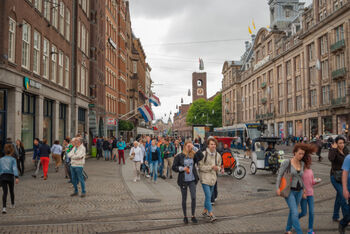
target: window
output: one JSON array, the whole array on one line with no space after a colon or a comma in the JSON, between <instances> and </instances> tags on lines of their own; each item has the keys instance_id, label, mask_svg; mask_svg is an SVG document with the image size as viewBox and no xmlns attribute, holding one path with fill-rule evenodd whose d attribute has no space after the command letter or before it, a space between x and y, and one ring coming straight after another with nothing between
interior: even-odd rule
<instances>
[{"instance_id":1,"label":"window","mask_svg":"<svg viewBox=\"0 0 350 234\"><path fill-rule=\"evenodd\" d=\"M66 16L65 20L66 22L65 37L69 42L70 40L70 19L71 21L70 16L70 12L68 8L66 8Z\"/></svg>"},{"instance_id":2,"label":"window","mask_svg":"<svg viewBox=\"0 0 350 234\"><path fill-rule=\"evenodd\" d=\"M278 84L278 93L279 97L282 97L284 95L283 88L283 84Z\"/></svg>"},{"instance_id":3,"label":"window","mask_svg":"<svg viewBox=\"0 0 350 234\"><path fill-rule=\"evenodd\" d=\"M87 5L87 1L89 0L82 0L82 4L81 5L84 12L87 13L86 9Z\"/></svg>"},{"instance_id":4,"label":"window","mask_svg":"<svg viewBox=\"0 0 350 234\"><path fill-rule=\"evenodd\" d=\"M47 1L44 0L44 16L50 23L50 16L51 2Z\"/></svg>"},{"instance_id":5,"label":"window","mask_svg":"<svg viewBox=\"0 0 350 234\"><path fill-rule=\"evenodd\" d=\"M22 30L22 67L23 67L29 70L30 68L30 47L31 31L31 27L28 23L24 21L23 23Z\"/></svg>"},{"instance_id":6,"label":"window","mask_svg":"<svg viewBox=\"0 0 350 234\"><path fill-rule=\"evenodd\" d=\"M33 72L37 74L40 74L40 60L41 62L40 55L40 50L41 44L40 39L41 41L40 34L36 31L34 31L34 38L33 45L34 49L33 54Z\"/></svg>"},{"instance_id":7,"label":"window","mask_svg":"<svg viewBox=\"0 0 350 234\"><path fill-rule=\"evenodd\" d=\"M335 65L336 69L340 69L345 67L345 57L344 53L339 53L341 54L337 54L335 60L336 65L335 63Z\"/></svg>"},{"instance_id":8,"label":"window","mask_svg":"<svg viewBox=\"0 0 350 234\"><path fill-rule=\"evenodd\" d=\"M336 42L337 42L344 39L344 34L343 25L340 26L335 29Z\"/></svg>"},{"instance_id":9,"label":"window","mask_svg":"<svg viewBox=\"0 0 350 234\"><path fill-rule=\"evenodd\" d=\"M9 18L9 33L8 50L8 60L12 62L15 62L15 53L16 31L16 21L15 21L11 18Z\"/></svg>"},{"instance_id":10,"label":"window","mask_svg":"<svg viewBox=\"0 0 350 234\"><path fill-rule=\"evenodd\" d=\"M86 56L89 56L89 33L87 29L86 31L86 38L85 49L84 47L85 51Z\"/></svg>"},{"instance_id":11,"label":"window","mask_svg":"<svg viewBox=\"0 0 350 234\"><path fill-rule=\"evenodd\" d=\"M26 93L22 93L22 121L21 138L23 142L25 150L34 148L33 147L33 141L35 134L35 130L34 126L35 120L35 96Z\"/></svg>"},{"instance_id":12,"label":"window","mask_svg":"<svg viewBox=\"0 0 350 234\"><path fill-rule=\"evenodd\" d=\"M328 50L328 44L327 35L324 36L320 38L321 56L322 55L323 55L327 54Z\"/></svg>"},{"instance_id":13,"label":"window","mask_svg":"<svg viewBox=\"0 0 350 234\"><path fill-rule=\"evenodd\" d=\"M314 58L314 46L315 48L314 43L311 43L308 47L309 56L309 60L312 61Z\"/></svg>"},{"instance_id":14,"label":"window","mask_svg":"<svg viewBox=\"0 0 350 234\"><path fill-rule=\"evenodd\" d=\"M329 70L327 69L329 69L328 66L328 60L324 60L326 61L322 61L321 64L321 69L322 79L328 79Z\"/></svg>"},{"instance_id":15,"label":"window","mask_svg":"<svg viewBox=\"0 0 350 234\"><path fill-rule=\"evenodd\" d=\"M337 82L337 96L338 98L345 97L346 95L346 84L345 80L344 80Z\"/></svg>"},{"instance_id":16,"label":"window","mask_svg":"<svg viewBox=\"0 0 350 234\"><path fill-rule=\"evenodd\" d=\"M315 107L317 104L317 94L316 90L311 90L310 93L310 107Z\"/></svg>"},{"instance_id":17,"label":"window","mask_svg":"<svg viewBox=\"0 0 350 234\"><path fill-rule=\"evenodd\" d=\"M137 72L137 62L135 61L133 61L133 73L136 74Z\"/></svg>"},{"instance_id":18,"label":"window","mask_svg":"<svg viewBox=\"0 0 350 234\"><path fill-rule=\"evenodd\" d=\"M302 96L300 95L301 96L297 96L296 99L296 110L298 111L302 110Z\"/></svg>"},{"instance_id":19,"label":"window","mask_svg":"<svg viewBox=\"0 0 350 234\"><path fill-rule=\"evenodd\" d=\"M58 84L62 86L63 84L63 52L61 51L59 51L58 69Z\"/></svg>"},{"instance_id":20,"label":"window","mask_svg":"<svg viewBox=\"0 0 350 234\"><path fill-rule=\"evenodd\" d=\"M279 100L279 114L283 114L284 112L284 105L283 107L284 103L282 99L280 102Z\"/></svg>"},{"instance_id":21,"label":"window","mask_svg":"<svg viewBox=\"0 0 350 234\"><path fill-rule=\"evenodd\" d=\"M77 92L79 92L80 94L81 90L81 84L80 86L81 82L80 71L80 66L78 63L77 68Z\"/></svg>"},{"instance_id":22,"label":"window","mask_svg":"<svg viewBox=\"0 0 350 234\"><path fill-rule=\"evenodd\" d=\"M287 101L287 111L288 113L292 113L293 111L293 105L292 98L289 98Z\"/></svg>"},{"instance_id":23,"label":"window","mask_svg":"<svg viewBox=\"0 0 350 234\"><path fill-rule=\"evenodd\" d=\"M42 4L42 0L34 0L34 7L37 9L41 12Z\"/></svg>"},{"instance_id":24,"label":"window","mask_svg":"<svg viewBox=\"0 0 350 234\"><path fill-rule=\"evenodd\" d=\"M282 65L278 66L277 71L278 75L277 73L278 77L278 80L281 80L282 78L282 66L280 66Z\"/></svg>"},{"instance_id":25,"label":"window","mask_svg":"<svg viewBox=\"0 0 350 234\"><path fill-rule=\"evenodd\" d=\"M80 68L80 90L81 94L86 95L87 95L87 87L86 87L88 83L88 78L87 80L88 73L87 68L83 65L81 65Z\"/></svg>"},{"instance_id":26,"label":"window","mask_svg":"<svg viewBox=\"0 0 350 234\"><path fill-rule=\"evenodd\" d=\"M271 86L269 91L270 99L273 99L274 94L273 91L273 86Z\"/></svg>"},{"instance_id":27,"label":"window","mask_svg":"<svg viewBox=\"0 0 350 234\"><path fill-rule=\"evenodd\" d=\"M330 98L330 87L328 86L323 86L322 89L322 104L324 105L329 104Z\"/></svg>"},{"instance_id":28,"label":"window","mask_svg":"<svg viewBox=\"0 0 350 234\"><path fill-rule=\"evenodd\" d=\"M66 87L68 90L69 86L69 79L70 81L69 77L70 65L70 61L68 56L65 56L65 83L64 81L65 85L65 89Z\"/></svg>"},{"instance_id":29,"label":"window","mask_svg":"<svg viewBox=\"0 0 350 234\"><path fill-rule=\"evenodd\" d=\"M55 46L53 45L52 44L51 53L51 80L54 82L56 82L57 70L57 50Z\"/></svg>"},{"instance_id":30,"label":"window","mask_svg":"<svg viewBox=\"0 0 350 234\"><path fill-rule=\"evenodd\" d=\"M81 47L80 47L83 52L85 52L86 44L86 29L84 25L85 24L81 24L81 28L82 26L81 31L82 36L81 41Z\"/></svg>"},{"instance_id":31,"label":"window","mask_svg":"<svg viewBox=\"0 0 350 234\"><path fill-rule=\"evenodd\" d=\"M288 80L287 83L287 94L291 94L292 92L292 80Z\"/></svg>"},{"instance_id":32,"label":"window","mask_svg":"<svg viewBox=\"0 0 350 234\"><path fill-rule=\"evenodd\" d=\"M48 78L49 70L49 42L48 40L44 38L43 45L43 76L44 78Z\"/></svg>"},{"instance_id":33,"label":"window","mask_svg":"<svg viewBox=\"0 0 350 234\"><path fill-rule=\"evenodd\" d=\"M274 113L274 104L272 103L270 103L270 113Z\"/></svg>"},{"instance_id":34,"label":"window","mask_svg":"<svg viewBox=\"0 0 350 234\"><path fill-rule=\"evenodd\" d=\"M300 72L301 65L300 62L300 56L296 56L298 57L295 57L294 61L295 65L294 63L294 68L296 73L299 72Z\"/></svg>"},{"instance_id":35,"label":"window","mask_svg":"<svg viewBox=\"0 0 350 234\"><path fill-rule=\"evenodd\" d=\"M291 61L288 61L286 64L286 72L287 76L291 75Z\"/></svg>"},{"instance_id":36,"label":"window","mask_svg":"<svg viewBox=\"0 0 350 234\"><path fill-rule=\"evenodd\" d=\"M81 35L80 37L81 31L81 24L79 20L78 23L78 40L77 38L78 42L77 41L78 45L78 48L82 48L80 47L81 45L81 40L80 42Z\"/></svg>"},{"instance_id":37,"label":"window","mask_svg":"<svg viewBox=\"0 0 350 234\"><path fill-rule=\"evenodd\" d=\"M270 70L268 74L269 78L268 76L269 82L271 84L273 84L273 70Z\"/></svg>"},{"instance_id":38,"label":"window","mask_svg":"<svg viewBox=\"0 0 350 234\"><path fill-rule=\"evenodd\" d=\"M64 19L65 13L65 6L63 2L60 2L60 10L59 25L59 30L60 34L64 35L65 27L65 23L64 25L65 21Z\"/></svg>"},{"instance_id":39,"label":"window","mask_svg":"<svg viewBox=\"0 0 350 234\"><path fill-rule=\"evenodd\" d=\"M52 8L52 25L56 28L58 28L58 8L57 10L58 6L58 0L52 0L53 5Z\"/></svg>"},{"instance_id":40,"label":"window","mask_svg":"<svg viewBox=\"0 0 350 234\"><path fill-rule=\"evenodd\" d=\"M295 78L296 92L301 91L301 80L300 76L299 76Z\"/></svg>"}]
</instances>

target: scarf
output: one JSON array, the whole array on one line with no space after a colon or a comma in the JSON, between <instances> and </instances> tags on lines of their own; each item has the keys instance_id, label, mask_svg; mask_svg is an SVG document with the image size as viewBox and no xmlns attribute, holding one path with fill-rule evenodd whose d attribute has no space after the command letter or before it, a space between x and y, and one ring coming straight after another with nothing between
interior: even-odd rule
<instances>
[{"instance_id":1,"label":"scarf","mask_svg":"<svg viewBox=\"0 0 350 234\"><path fill-rule=\"evenodd\" d=\"M154 152L156 151L157 147L158 146L151 146L151 151Z\"/></svg>"}]
</instances>

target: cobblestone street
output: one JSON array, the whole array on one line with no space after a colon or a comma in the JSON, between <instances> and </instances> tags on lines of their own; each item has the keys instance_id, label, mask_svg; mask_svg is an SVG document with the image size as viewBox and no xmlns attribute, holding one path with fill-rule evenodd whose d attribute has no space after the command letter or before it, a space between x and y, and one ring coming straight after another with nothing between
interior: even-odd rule
<instances>
[{"instance_id":1,"label":"cobblestone street","mask_svg":"<svg viewBox=\"0 0 350 234\"><path fill-rule=\"evenodd\" d=\"M73 190L64 178L63 168L56 174L51 166L48 180L34 179L27 173L16 187L16 209L9 209L7 214L1 216L0 227L0 233L164 233L283 233L287 217L286 202L274 195L275 177L267 172L259 172L254 176L249 174L248 169L249 159L241 159L242 164L247 168L247 175L243 180L239 181L228 176L220 176L219 181L219 197L214 209L219 221L213 224L200 217L198 225L183 226L180 193L175 178L171 180L158 180L157 184L150 183L149 179L143 178L137 183L133 182L131 164L128 159L125 166L118 166L115 162L92 159L88 159L85 169L89 176L87 183L87 198L69 197ZM315 233L336 233L337 224L331 221L335 192L329 181L329 162L319 163L315 161L314 166L315 176L321 177L324 181L315 188ZM203 205L203 192L200 186L197 186L197 217L201 212ZM306 231L308 218L303 218L302 227Z\"/></svg>"}]
</instances>

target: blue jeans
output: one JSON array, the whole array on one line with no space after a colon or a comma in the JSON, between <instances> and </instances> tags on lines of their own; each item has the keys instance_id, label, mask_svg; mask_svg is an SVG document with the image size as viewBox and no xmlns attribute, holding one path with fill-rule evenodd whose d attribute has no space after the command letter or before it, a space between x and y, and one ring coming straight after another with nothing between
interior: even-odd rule
<instances>
[{"instance_id":1,"label":"blue jeans","mask_svg":"<svg viewBox=\"0 0 350 234\"><path fill-rule=\"evenodd\" d=\"M164 166L164 157L163 159L162 157L161 162L159 162L158 167L159 165L158 170L159 174L162 175Z\"/></svg>"},{"instance_id":2,"label":"blue jeans","mask_svg":"<svg viewBox=\"0 0 350 234\"><path fill-rule=\"evenodd\" d=\"M333 218L334 219L338 219L340 218L339 213L340 207L342 210L343 216L348 213L349 209L346 200L343 195L343 191L342 184L337 182L334 177L333 174L330 178L332 184L336 191L336 197L334 205Z\"/></svg>"},{"instance_id":3,"label":"blue jeans","mask_svg":"<svg viewBox=\"0 0 350 234\"><path fill-rule=\"evenodd\" d=\"M154 181L158 180L157 179L157 173L158 165L158 161L152 161L150 164L150 174L151 172L153 179L154 177Z\"/></svg>"},{"instance_id":4,"label":"blue jeans","mask_svg":"<svg viewBox=\"0 0 350 234\"><path fill-rule=\"evenodd\" d=\"M213 194L214 186L210 186L206 184L202 184L202 187L205 195L204 208L209 211L207 212L212 212L213 208L212 210L211 200L212 194Z\"/></svg>"},{"instance_id":5,"label":"blue jeans","mask_svg":"<svg viewBox=\"0 0 350 234\"><path fill-rule=\"evenodd\" d=\"M302 197L303 190L299 191L297 191L291 190L290 194L289 194L288 198L285 199L287 203L290 210L286 228L286 231L291 231L292 227L294 227L294 228L297 233L298 234L303 234L302 229L301 229L298 215L299 215L298 211L298 207L301 201Z\"/></svg>"},{"instance_id":6,"label":"blue jeans","mask_svg":"<svg viewBox=\"0 0 350 234\"><path fill-rule=\"evenodd\" d=\"M80 182L82 191L82 194L84 194L86 193L85 188L85 182L83 176L83 167L77 167L71 166L71 169L72 183L74 187L74 192L77 193L78 193L78 182Z\"/></svg>"},{"instance_id":7,"label":"blue jeans","mask_svg":"<svg viewBox=\"0 0 350 234\"><path fill-rule=\"evenodd\" d=\"M305 216L306 216L307 212L307 205L309 208L309 223L308 228L310 231L313 230L314 216L314 196L307 196L307 198L306 199L302 198L301 203L301 213L299 213L299 219Z\"/></svg>"},{"instance_id":8,"label":"blue jeans","mask_svg":"<svg viewBox=\"0 0 350 234\"><path fill-rule=\"evenodd\" d=\"M105 160L109 159L110 155L110 150L104 150L104 154Z\"/></svg>"}]
</instances>

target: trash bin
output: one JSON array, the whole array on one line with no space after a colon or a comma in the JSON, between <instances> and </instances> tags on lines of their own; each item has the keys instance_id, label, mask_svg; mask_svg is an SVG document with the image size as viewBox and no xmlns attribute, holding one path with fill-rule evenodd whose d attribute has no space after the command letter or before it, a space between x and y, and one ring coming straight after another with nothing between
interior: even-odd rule
<instances>
[{"instance_id":1,"label":"trash bin","mask_svg":"<svg viewBox=\"0 0 350 234\"><path fill-rule=\"evenodd\" d=\"M91 157L96 157L97 153L97 149L96 146L92 146L91 149Z\"/></svg>"}]
</instances>

